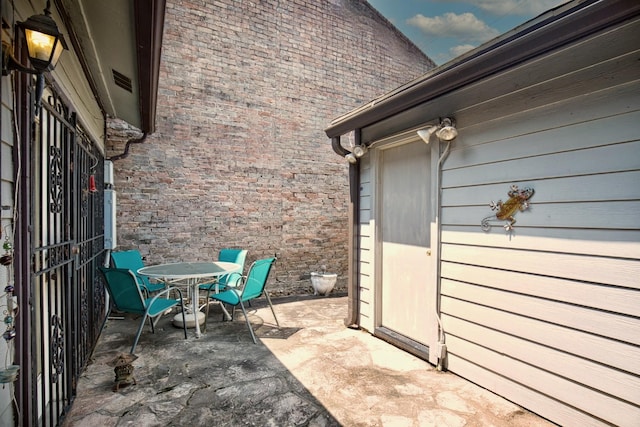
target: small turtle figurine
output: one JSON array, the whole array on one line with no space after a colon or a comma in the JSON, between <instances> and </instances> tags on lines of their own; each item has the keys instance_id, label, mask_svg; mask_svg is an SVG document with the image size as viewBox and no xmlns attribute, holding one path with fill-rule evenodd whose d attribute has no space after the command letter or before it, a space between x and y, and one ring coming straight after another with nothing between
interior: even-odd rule
<instances>
[{"instance_id":1,"label":"small turtle figurine","mask_svg":"<svg viewBox=\"0 0 640 427\"><path fill-rule=\"evenodd\" d=\"M112 391L116 392L119 391L120 386L126 386L130 384L137 384L137 383L133 375L134 369L132 362L138 358L136 355L128 353L121 353L111 362L111 366L114 366L115 378L115 384Z\"/></svg>"}]
</instances>

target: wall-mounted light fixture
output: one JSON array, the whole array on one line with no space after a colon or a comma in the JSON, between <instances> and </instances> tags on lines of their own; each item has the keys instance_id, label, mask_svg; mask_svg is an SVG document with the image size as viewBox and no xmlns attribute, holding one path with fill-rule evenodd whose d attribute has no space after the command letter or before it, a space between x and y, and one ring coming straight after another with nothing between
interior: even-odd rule
<instances>
[{"instance_id":1,"label":"wall-mounted light fixture","mask_svg":"<svg viewBox=\"0 0 640 427\"><path fill-rule=\"evenodd\" d=\"M357 163L357 158L353 153L349 153L345 155L345 159L350 163L353 164Z\"/></svg>"},{"instance_id":2,"label":"wall-mounted light fixture","mask_svg":"<svg viewBox=\"0 0 640 427\"><path fill-rule=\"evenodd\" d=\"M364 156L368 150L366 145L356 145L353 149L352 153L354 154L356 158L360 158Z\"/></svg>"},{"instance_id":3,"label":"wall-mounted light fixture","mask_svg":"<svg viewBox=\"0 0 640 427\"><path fill-rule=\"evenodd\" d=\"M338 154L343 155L346 160L351 164L356 164L359 158L363 157L367 153L368 149L367 145L362 142L361 133L361 129L356 129L348 133L349 144L351 151L349 151L343 147L339 144L339 140L332 140L332 145L334 149Z\"/></svg>"},{"instance_id":4,"label":"wall-mounted light fixture","mask_svg":"<svg viewBox=\"0 0 640 427\"><path fill-rule=\"evenodd\" d=\"M59 31L55 22L51 17L50 6L50 0L48 0L45 7L43 14L30 16L26 21L17 23L18 28L22 30L26 40L29 60L33 69L23 65L13 57L12 50L12 46L7 43L2 43L2 75L8 75L13 69L21 72L39 75L46 71L53 70L59 58L62 51L66 49L66 44L63 36Z\"/></svg>"},{"instance_id":5,"label":"wall-mounted light fixture","mask_svg":"<svg viewBox=\"0 0 640 427\"><path fill-rule=\"evenodd\" d=\"M435 125L425 129L421 129L417 131L418 136L426 143L429 144L431 135L436 132L439 128L440 127Z\"/></svg>"},{"instance_id":6,"label":"wall-mounted light fixture","mask_svg":"<svg viewBox=\"0 0 640 427\"><path fill-rule=\"evenodd\" d=\"M362 157L367 153L368 149L366 145L357 145L353 147L352 152L349 153L345 155L345 159L346 158L348 162L353 164L357 163L357 160Z\"/></svg>"},{"instance_id":7,"label":"wall-mounted light fixture","mask_svg":"<svg viewBox=\"0 0 640 427\"><path fill-rule=\"evenodd\" d=\"M440 129L436 131L436 135L440 140L445 141L451 141L457 137L458 133L457 129L456 129L454 120L450 118L442 118L440 125Z\"/></svg>"},{"instance_id":8,"label":"wall-mounted light fixture","mask_svg":"<svg viewBox=\"0 0 640 427\"><path fill-rule=\"evenodd\" d=\"M417 133L424 142L428 144L430 140L431 135L435 133L436 136L442 141L449 142L456 138L458 134L458 132L455 126L455 121L450 118L442 118L439 125L430 126L429 128L423 129L418 130Z\"/></svg>"}]
</instances>

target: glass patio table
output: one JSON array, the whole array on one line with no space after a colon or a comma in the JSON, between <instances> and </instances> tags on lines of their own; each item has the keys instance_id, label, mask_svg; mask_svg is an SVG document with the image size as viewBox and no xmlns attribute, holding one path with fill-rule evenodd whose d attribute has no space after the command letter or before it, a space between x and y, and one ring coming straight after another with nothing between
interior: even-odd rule
<instances>
[{"instance_id":1,"label":"glass patio table","mask_svg":"<svg viewBox=\"0 0 640 427\"><path fill-rule=\"evenodd\" d=\"M144 267L138 270L138 274L159 280L164 283L174 285L181 285L186 287L190 295L190 307L187 309L192 312L186 315L187 321L193 320L195 329L196 339L201 337L198 299L199 297L199 285L207 283L215 282L215 292L218 293L217 278L223 275L236 272L241 273L241 265L229 262L214 261L216 262L182 262L161 264ZM228 318L230 318L229 314L223 306L221 306ZM180 314L180 322L182 318Z\"/></svg>"}]
</instances>

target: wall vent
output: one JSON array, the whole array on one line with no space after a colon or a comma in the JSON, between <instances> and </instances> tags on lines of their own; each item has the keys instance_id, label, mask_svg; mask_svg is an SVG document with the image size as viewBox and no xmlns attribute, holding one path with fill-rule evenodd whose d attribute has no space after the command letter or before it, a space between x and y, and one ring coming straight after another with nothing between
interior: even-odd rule
<instances>
[{"instance_id":1,"label":"wall vent","mask_svg":"<svg viewBox=\"0 0 640 427\"><path fill-rule=\"evenodd\" d=\"M119 72L113 69L112 70L113 76L115 84L120 87L128 91L128 92L132 92L132 82L130 78Z\"/></svg>"}]
</instances>

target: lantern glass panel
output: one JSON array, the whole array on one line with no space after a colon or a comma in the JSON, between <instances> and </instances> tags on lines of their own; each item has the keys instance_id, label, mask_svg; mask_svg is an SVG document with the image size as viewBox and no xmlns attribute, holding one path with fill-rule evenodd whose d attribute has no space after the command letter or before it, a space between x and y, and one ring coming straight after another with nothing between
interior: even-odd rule
<instances>
[{"instance_id":1,"label":"lantern glass panel","mask_svg":"<svg viewBox=\"0 0 640 427\"><path fill-rule=\"evenodd\" d=\"M56 37L36 31L29 29L25 29L25 34L30 58L34 58L47 63L50 61L56 39Z\"/></svg>"}]
</instances>

